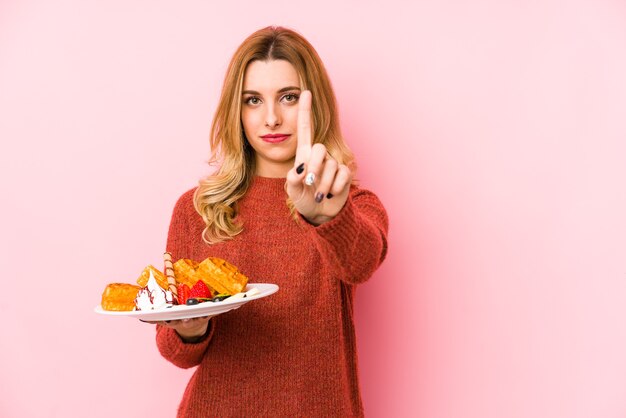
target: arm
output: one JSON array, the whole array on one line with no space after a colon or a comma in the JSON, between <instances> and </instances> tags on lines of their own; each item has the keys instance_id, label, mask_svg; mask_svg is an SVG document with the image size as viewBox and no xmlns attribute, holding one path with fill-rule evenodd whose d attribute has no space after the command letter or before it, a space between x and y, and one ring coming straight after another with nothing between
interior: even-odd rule
<instances>
[{"instance_id":1,"label":"arm","mask_svg":"<svg viewBox=\"0 0 626 418\"><path fill-rule=\"evenodd\" d=\"M361 283L370 277L386 256L388 220L385 210L378 198L371 192L351 186L353 173L348 166L336 160L321 142L313 144L312 137L311 110L311 95L309 91L304 91L300 94L297 125L297 145L294 166L287 174L286 191L299 215L307 224L327 268L338 273L340 278L350 284Z\"/></svg>"}]
</instances>

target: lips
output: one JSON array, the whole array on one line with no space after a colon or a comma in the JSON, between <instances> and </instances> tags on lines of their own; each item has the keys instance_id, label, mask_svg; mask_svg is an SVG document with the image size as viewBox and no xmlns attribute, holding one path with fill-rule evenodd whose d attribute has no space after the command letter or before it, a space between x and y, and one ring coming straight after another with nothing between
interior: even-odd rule
<instances>
[{"instance_id":1,"label":"lips","mask_svg":"<svg viewBox=\"0 0 626 418\"><path fill-rule=\"evenodd\" d=\"M282 142L286 140L290 137L290 134L267 134L260 137L266 142L273 143L277 143Z\"/></svg>"}]
</instances>

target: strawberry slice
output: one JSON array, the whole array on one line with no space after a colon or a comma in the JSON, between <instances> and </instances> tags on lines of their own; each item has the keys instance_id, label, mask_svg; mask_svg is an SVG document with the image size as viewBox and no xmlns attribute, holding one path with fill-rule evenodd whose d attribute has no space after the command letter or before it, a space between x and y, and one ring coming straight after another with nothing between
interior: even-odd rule
<instances>
[{"instance_id":1,"label":"strawberry slice","mask_svg":"<svg viewBox=\"0 0 626 418\"><path fill-rule=\"evenodd\" d=\"M188 298L205 299L209 299L213 296L209 288L202 280L198 280L195 285L191 289Z\"/></svg>"},{"instance_id":2,"label":"strawberry slice","mask_svg":"<svg viewBox=\"0 0 626 418\"><path fill-rule=\"evenodd\" d=\"M190 293L190 288L185 284L180 283L177 288L178 298L178 304L181 305L185 305Z\"/></svg>"}]
</instances>

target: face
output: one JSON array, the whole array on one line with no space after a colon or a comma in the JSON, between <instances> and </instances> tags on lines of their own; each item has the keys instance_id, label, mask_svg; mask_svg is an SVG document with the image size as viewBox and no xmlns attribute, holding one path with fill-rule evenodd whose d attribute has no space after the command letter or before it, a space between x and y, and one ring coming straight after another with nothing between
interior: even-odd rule
<instances>
[{"instance_id":1,"label":"face","mask_svg":"<svg viewBox=\"0 0 626 418\"><path fill-rule=\"evenodd\" d=\"M282 60L257 61L250 62L246 70L243 82L242 105L241 119L246 138L255 151L256 169L256 174L265 177L286 177L287 172L293 167L297 143L297 124L298 102L300 91L300 79L295 69L289 62Z\"/></svg>"}]
</instances>

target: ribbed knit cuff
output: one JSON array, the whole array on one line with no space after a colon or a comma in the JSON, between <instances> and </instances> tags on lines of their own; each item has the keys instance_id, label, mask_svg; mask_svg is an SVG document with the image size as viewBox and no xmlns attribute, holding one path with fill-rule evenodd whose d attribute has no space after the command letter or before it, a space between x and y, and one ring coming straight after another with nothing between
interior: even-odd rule
<instances>
[{"instance_id":1,"label":"ribbed knit cuff","mask_svg":"<svg viewBox=\"0 0 626 418\"><path fill-rule=\"evenodd\" d=\"M317 233L334 244L339 245L345 248L351 247L355 237L359 230L359 223L357 219L357 215L355 209L351 196L349 196L344 206L338 214L331 220L315 227Z\"/></svg>"},{"instance_id":2,"label":"ribbed knit cuff","mask_svg":"<svg viewBox=\"0 0 626 418\"><path fill-rule=\"evenodd\" d=\"M201 341L190 343L185 343L176 331L168 327L157 325L157 345L162 356L177 366L184 368L192 367L198 365L201 361L207 348L215 328L214 324L210 320L207 332Z\"/></svg>"}]
</instances>

